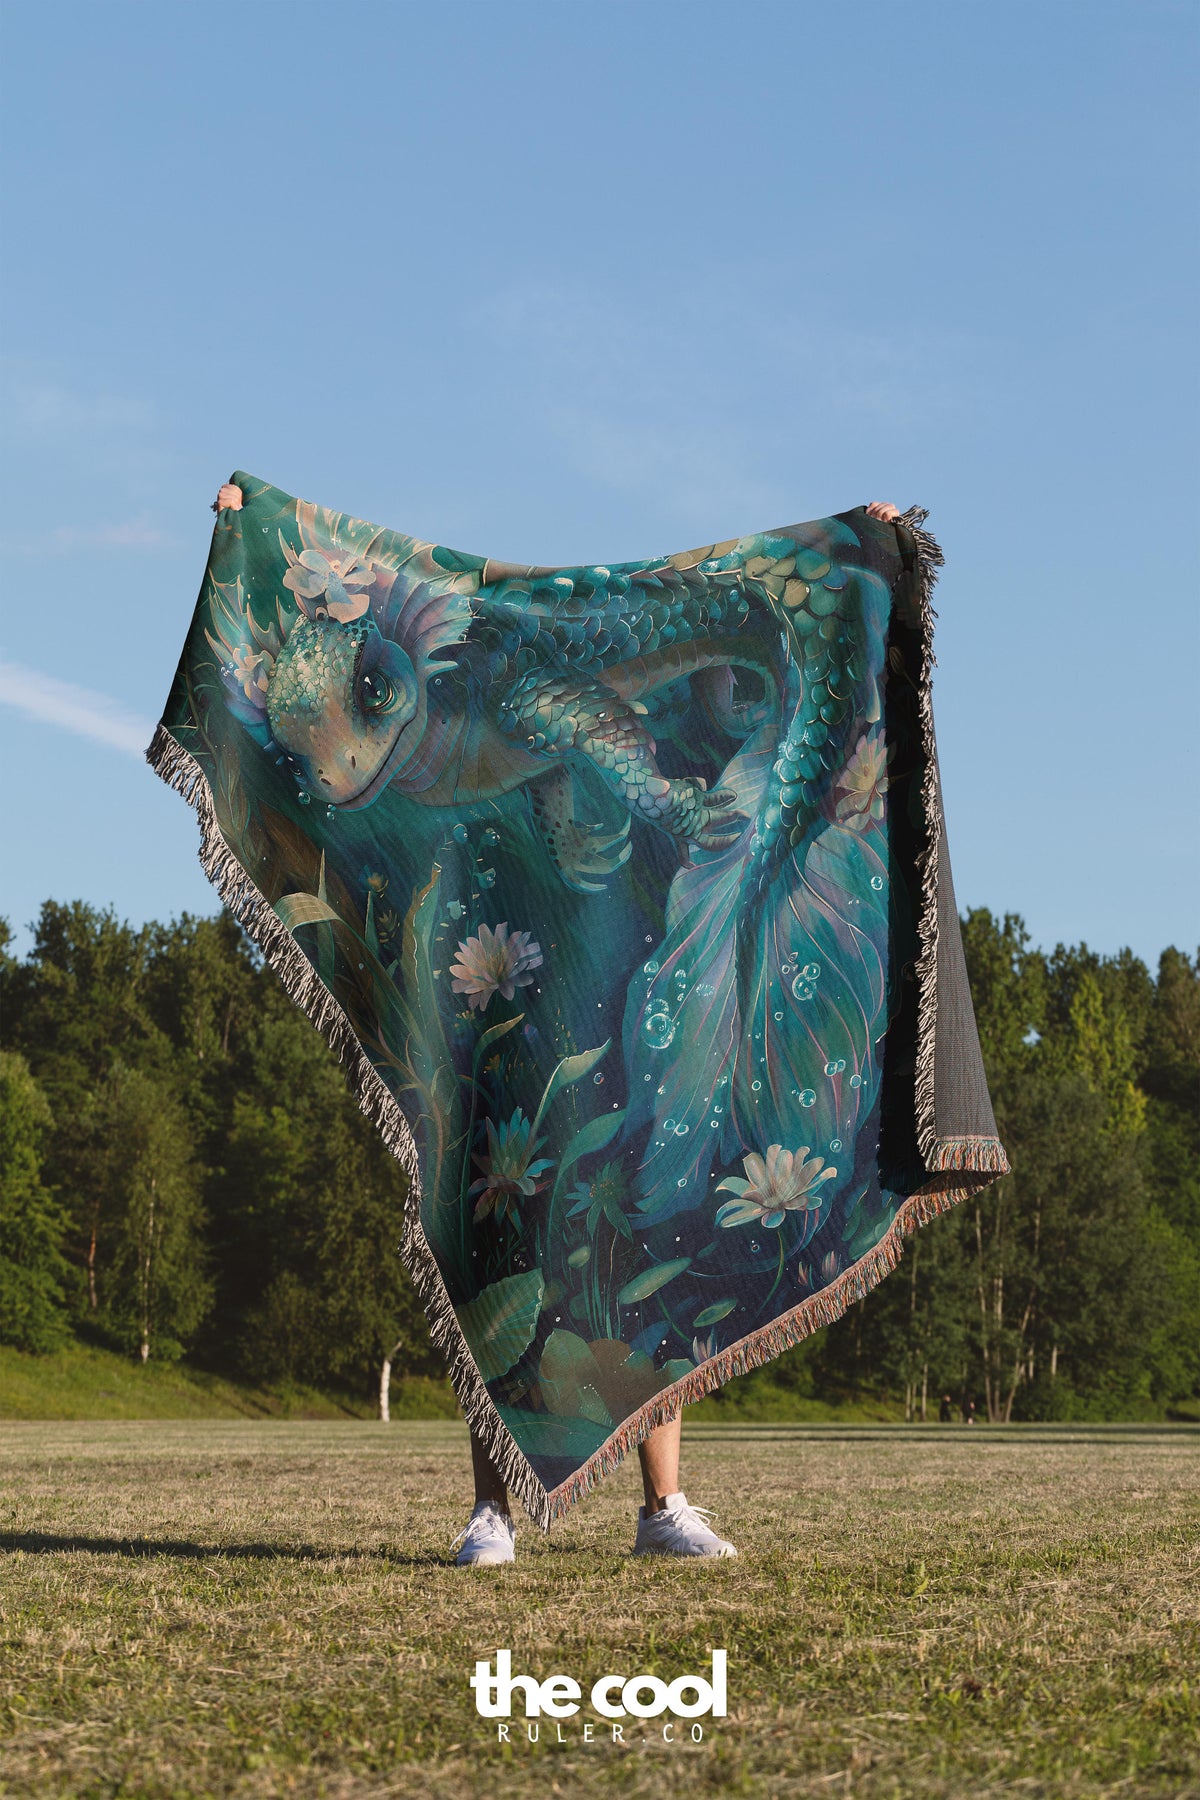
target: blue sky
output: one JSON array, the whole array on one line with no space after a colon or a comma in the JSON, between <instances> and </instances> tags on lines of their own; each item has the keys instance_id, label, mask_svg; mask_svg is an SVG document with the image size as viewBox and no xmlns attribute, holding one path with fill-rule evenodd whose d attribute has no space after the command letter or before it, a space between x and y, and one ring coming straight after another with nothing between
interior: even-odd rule
<instances>
[{"instance_id":1,"label":"blue sky","mask_svg":"<svg viewBox=\"0 0 1200 1800\"><path fill-rule=\"evenodd\" d=\"M0 754L4 761L0 911L24 928L45 897L83 897L132 919L212 908L189 811L137 758L164 701L204 566L216 487L238 465L305 497L468 550L544 562L645 557L882 498L925 504L944 547L935 700L959 903L1021 912L1035 939L1157 951L1197 940L1196 576L1197 5L1037 0L1037 4L708 4L706 0L490 0L490 4L70 4L48 0L4 12L4 389Z\"/></svg>"}]
</instances>

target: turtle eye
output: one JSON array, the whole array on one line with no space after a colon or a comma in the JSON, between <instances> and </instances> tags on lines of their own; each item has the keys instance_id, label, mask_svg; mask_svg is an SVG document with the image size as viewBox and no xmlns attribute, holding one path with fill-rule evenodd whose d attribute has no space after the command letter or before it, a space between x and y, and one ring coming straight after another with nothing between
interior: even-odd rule
<instances>
[{"instance_id":1,"label":"turtle eye","mask_svg":"<svg viewBox=\"0 0 1200 1800\"><path fill-rule=\"evenodd\" d=\"M360 697L363 710L372 714L381 711L390 705L395 697L395 690L387 675L381 671L377 670L363 675L360 686Z\"/></svg>"},{"instance_id":2,"label":"turtle eye","mask_svg":"<svg viewBox=\"0 0 1200 1800\"><path fill-rule=\"evenodd\" d=\"M314 619L319 622L328 620L329 616L327 607L319 606L314 609Z\"/></svg>"}]
</instances>

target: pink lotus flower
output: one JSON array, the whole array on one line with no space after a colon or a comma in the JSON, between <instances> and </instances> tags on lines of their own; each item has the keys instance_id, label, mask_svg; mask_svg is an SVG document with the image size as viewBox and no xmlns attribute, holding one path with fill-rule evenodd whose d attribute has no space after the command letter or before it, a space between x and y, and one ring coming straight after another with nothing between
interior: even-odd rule
<instances>
[{"instance_id":1,"label":"pink lotus flower","mask_svg":"<svg viewBox=\"0 0 1200 1800\"><path fill-rule=\"evenodd\" d=\"M243 642L234 647L229 673L241 687L247 699L261 706L268 687L268 680L273 660L260 650L252 649Z\"/></svg>"},{"instance_id":2,"label":"pink lotus flower","mask_svg":"<svg viewBox=\"0 0 1200 1800\"><path fill-rule=\"evenodd\" d=\"M837 791L836 814L840 823L855 831L865 831L871 822L883 820L884 799L889 783L887 768L890 755L881 730L861 735L845 769L836 782Z\"/></svg>"},{"instance_id":3,"label":"pink lotus flower","mask_svg":"<svg viewBox=\"0 0 1200 1800\"><path fill-rule=\"evenodd\" d=\"M320 617L323 613L343 624L363 616L369 605L369 595L365 592L375 581L375 569L352 554L339 558L324 550L307 548L297 554L281 535L280 542L289 565L283 577L284 586L296 594L302 610L310 617Z\"/></svg>"},{"instance_id":4,"label":"pink lotus flower","mask_svg":"<svg viewBox=\"0 0 1200 1800\"><path fill-rule=\"evenodd\" d=\"M450 968L453 991L467 995L469 1007L482 1012L498 991L507 1001L513 999L515 988L529 985L533 979L533 971L544 962L540 948L525 931L509 932L508 922L502 922L493 930L485 924L480 926L478 935L460 941L457 955Z\"/></svg>"}]
</instances>

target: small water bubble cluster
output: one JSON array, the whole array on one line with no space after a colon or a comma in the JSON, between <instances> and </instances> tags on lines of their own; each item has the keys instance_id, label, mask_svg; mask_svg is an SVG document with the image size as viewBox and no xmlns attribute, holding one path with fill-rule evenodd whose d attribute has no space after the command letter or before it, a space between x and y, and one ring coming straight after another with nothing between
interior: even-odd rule
<instances>
[{"instance_id":1,"label":"small water bubble cluster","mask_svg":"<svg viewBox=\"0 0 1200 1800\"><path fill-rule=\"evenodd\" d=\"M805 1001L812 998L815 984L820 977L821 968L818 962L810 961L799 968L792 985L792 993L797 1000Z\"/></svg>"},{"instance_id":2,"label":"small water bubble cluster","mask_svg":"<svg viewBox=\"0 0 1200 1800\"><path fill-rule=\"evenodd\" d=\"M843 1072L846 1067L846 1062L844 1058L826 1062L824 1069L824 1073L828 1076L834 1076Z\"/></svg>"},{"instance_id":3,"label":"small water bubble cluster","mask_svg":"<svg viewBox=\"0 0 1200 1800\"><path fill-rule=\"evenodd\" d=\"M664 1050L671 1044L675 1035L675 1025L665 1000L655 1000L651 1005L643 1021L642 1032L648 1047L652 1050Z\"/></svg>"}]
</instances>

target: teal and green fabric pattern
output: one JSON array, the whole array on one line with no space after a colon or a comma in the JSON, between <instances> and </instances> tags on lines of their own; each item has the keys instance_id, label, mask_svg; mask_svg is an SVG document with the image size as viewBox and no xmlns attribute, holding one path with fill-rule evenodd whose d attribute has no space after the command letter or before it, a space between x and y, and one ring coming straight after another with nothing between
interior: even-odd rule
<instances>
[{"instance_id":1,"label":"teal and green fabric pattern","mask_svg":"<svg viewBox=\"0 0 1200 1800\"><path fill-rule=\"evenodd\" d=\"M410 1177L397 1237L468 1418L535 1519L545 1526L677 1407L829 1323L896 1264L905 1234L1003 1171L965 985L943 824L931 705L931 586L941 556L918 510L885 524L862 509L639 562L559 568L516 566L426 542L302 501L240 472L244 506L219 512L203 586L150 761L199 811L204 865L227 904L345 1063L348 1079ZM952 1055L939 1040L939 1016L955 1021Z\"/></svg>"}]
</instances>

